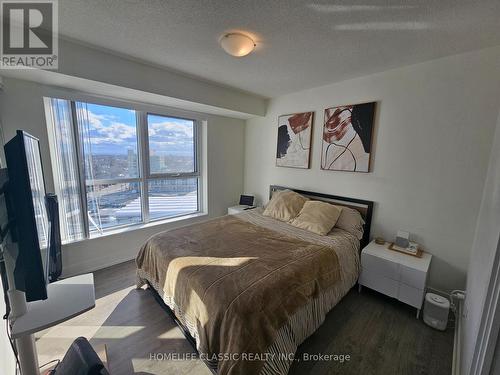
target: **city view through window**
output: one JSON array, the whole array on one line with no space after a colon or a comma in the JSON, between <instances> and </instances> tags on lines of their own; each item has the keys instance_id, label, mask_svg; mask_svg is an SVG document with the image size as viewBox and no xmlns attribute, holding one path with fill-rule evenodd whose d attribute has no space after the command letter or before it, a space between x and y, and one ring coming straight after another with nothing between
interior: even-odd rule
<instances>
[{"instance_id":1,"label":"city view through window","mask_svg":"<svg viewBox=\"0 0 500 375\"><path fill-rule=\"evenodd\" d=\"M143 222L145 213L142 207L148 207L147 214L149 220L165 218L196 212L198 208L198 177L183 177L182 174L195 174L195 121L149 114L146 116L148 140L149 177L146 171L141 171L137 119L135 110L77 102L76 106L78 127L81 136L84 158L86 191L89 227L91 232L100 231L112 227ZM143 199L147 199L147 205L143 205Z\"/></svg>"}]
</instances>

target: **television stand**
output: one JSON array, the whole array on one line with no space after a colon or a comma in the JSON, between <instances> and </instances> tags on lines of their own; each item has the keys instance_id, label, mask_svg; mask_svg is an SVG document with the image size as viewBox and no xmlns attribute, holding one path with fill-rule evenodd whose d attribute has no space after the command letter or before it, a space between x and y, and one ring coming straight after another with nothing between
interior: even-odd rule
<instances>
[{"instance_id":1,"label":"television stand","mask_svg":"<svg viewBox=\"0 0 500 375\"><path fill-rule=\"evenodd\" d=\"M11 336L14 339L40 331L53 326L70 319L95 307L95 299L93 274L86 274L64 279L58 281L47 285L47 289L48 299L37 301L27 303L27 310L25 314L18 317L13 322L11 330Z\"/></svg>"},{"instance_id":2,"label":"television stand","mask_svg":"<svg viewBox=\"0 0 500 375\"><path fill-rule=\"evenodd\" d=\"M23 375L39 375L36 347L33 338L33 334L37 332L53 326L70 319L95 307L95 298L93 274L86 274L64 279L58 281L47 285L47 289L48 299L26 303L24 299L24 307L17 297L14 303L13 298L15 293L23 293L16 290L9 292L13 313L17 310L18 314L11 320L11 337L16 340L16 345L18 346L19 358Z\"/></svg>"}]
</instances>

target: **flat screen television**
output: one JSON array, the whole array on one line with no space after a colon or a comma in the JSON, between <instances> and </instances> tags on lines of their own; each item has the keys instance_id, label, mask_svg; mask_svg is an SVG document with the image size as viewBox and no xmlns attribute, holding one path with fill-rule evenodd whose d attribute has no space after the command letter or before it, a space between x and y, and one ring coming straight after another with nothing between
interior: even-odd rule
<instances>
[{"instance_id":1,"label":"flat screen television","mask_svg":"<svg viewBox=\"0 0 500 375\"><path fill-rule=\"evenodd\" d=\"M50 226L45 198L46 196L43 170L38 139L23 131L18 130L15 137L10 140L4 147L9 179L8 189L12 210L9 214L13 220L12 241L18 245L18 252L14 272L15 289L25 291L27 302L47 299L48 263L48 250Z\"/></svg>"}]
</instances>

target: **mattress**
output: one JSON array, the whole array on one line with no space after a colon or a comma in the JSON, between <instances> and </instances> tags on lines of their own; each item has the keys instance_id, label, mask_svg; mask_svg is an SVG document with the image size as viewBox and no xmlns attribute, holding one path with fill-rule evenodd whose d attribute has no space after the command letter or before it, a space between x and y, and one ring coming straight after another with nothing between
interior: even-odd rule
<instances>
[{"instance_id":1,"label":"mattress","mask_svg":"<svg viewBox=\"0 0 500 375\"><path fill-rule=\"evenodd\" d=\"M359 241L347 231L335 229L327 236L321 236L262 215L262 210L255 209L160 233L150 238L141 248L136 260L137 266L138 288L147 283L152 286L195 340L200 357L220 374L287 374L297 347L322 324L326 315L356 282L359 272Z\"/></svg>"}]
</instances>

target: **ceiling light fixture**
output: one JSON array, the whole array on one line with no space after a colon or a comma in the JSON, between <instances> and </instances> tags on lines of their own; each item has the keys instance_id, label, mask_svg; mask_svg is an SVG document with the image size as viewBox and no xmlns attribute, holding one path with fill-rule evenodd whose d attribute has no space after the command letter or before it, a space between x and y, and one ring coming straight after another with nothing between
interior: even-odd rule
<instances>
[{"instance_id":1,"label":"ceiling light fixture","mask_svg":"<svg viewBox=\"0 0 500 375\"><path fill-rule=\"evenodd\" d=\"M236 57L240 57L248 55L253 50L256 45L254 41L249 37L243 34L239 33L228 33L223 36L220 41L221 47L229 54Z\"/></svg>"}]
</instances>

